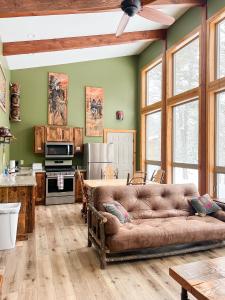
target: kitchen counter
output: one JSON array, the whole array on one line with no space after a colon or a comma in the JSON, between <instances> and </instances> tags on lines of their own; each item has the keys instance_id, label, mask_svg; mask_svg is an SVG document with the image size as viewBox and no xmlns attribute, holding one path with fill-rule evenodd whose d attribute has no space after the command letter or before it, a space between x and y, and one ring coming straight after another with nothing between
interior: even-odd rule
<instances>
[{"instance_id":1,"label":"kitchen counter","mask_svg":"<svg viewBox=\"0 0 225 300\"><path fill-rule=\"evenodd\" d=\"M0 187L9 187L26 186L36 186L36 180L32 173L30 174L24 174L17 173L19 174L14 174L6 176L0 175Z\"/></svg>"}]
</instances>

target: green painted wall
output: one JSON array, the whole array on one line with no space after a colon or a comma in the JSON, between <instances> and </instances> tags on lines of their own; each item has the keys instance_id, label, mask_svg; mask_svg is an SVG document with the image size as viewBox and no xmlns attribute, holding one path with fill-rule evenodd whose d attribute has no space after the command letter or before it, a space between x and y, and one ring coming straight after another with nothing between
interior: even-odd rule
<instances>
[{"instance_id":1,"label":"green painted wall","mask_svg":"<svg viewBox=\"0 0 225 300\"><path fill-rule=\"evenodd\" d=\"M168 48L172 47L176 43L180 41L183 37L191 32L201 24L201 11L200 7L196 7L189 10L182 16L168 29L167 34L167 42ZM140 83L141 75L141 69L155 59L162 53L162 42L156 41L147 48L139 55L138 66L138 98L140 103L141 93ZM214 14L221 9L225 7L225 0L208 0L208 17L210 17ZM137 141L138 148L137 146L137 157L140 157L140 112L139 115L137 129L139 133ZM137 166L138 168L141 162L137 161ZM140 105L139 106L139 112L140 110Z\"/></svg>"},{"instance_id":2,"label":"green painted wall","mask_svg":"<svg viewBox=\"0 0 225 300\"><path fill-rule=\"evenodd\" d=\"M43 157L33 154L33 131L32 127L35 125L47 124L47 96L48 72L60 72L67 73L69 77L68 114L68 125L71 126L85 127L85 86L91 86L102 87L105 93L104 114L104 127L116 129L136 129L137 117L136 109L137 99L137 68L138 56L126 57L79 63L47 67L18 70L11 71L11 78L12 82L19 82L21 85L21 116L22 122L11 125L12 130L18 140L10 146L10 159L24 159L25 165L44 160ZM124 121L117 121L115 117L115 112L122 109L125 113ZM84 142L101 142L103 138L94 138L86 137ZM78 162L81 161L81 157Z\"/></svg>"},{"instance_id":3,"label":"green painted wall","mask_svg":"<svg viewBox=\"0 0 225 300\"><path fill-rule=\"evenodd\" d=\"M4 112L0 107L0 127L2 126L10 128L9 119L9 90L7 87L6 104L6 112ZM8 68L7 64L3 56L2 55L2 44L0 41L0 63L1 65L7 81L6 86L9 87L10 77L10 72ZM0 144L0 175L4 167L3 164L3 150L5 153L5 162L8 163L9 157L9 145L4 145Z\"/></svg>"}]
</instances>

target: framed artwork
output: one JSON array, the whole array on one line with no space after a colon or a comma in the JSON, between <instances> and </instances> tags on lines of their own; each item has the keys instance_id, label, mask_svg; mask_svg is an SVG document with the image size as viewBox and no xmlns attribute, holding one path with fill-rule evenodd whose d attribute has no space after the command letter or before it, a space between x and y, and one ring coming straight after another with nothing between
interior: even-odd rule
<instances>
[{"instance_id":1,"label":"framed artwork","mask_svg":"<svg viewBox=\"0 0 225 300\"><path fill-rule=\"evenodd\" d=\"M103 136L103 114L104 96L104 92L102 88L90 87L86 87L86 136L94 136L99 137Z\"/></svg>"},{"instance_id":2,"label":"framed artwork","mask_svg":"<svg viewBox=\"0 0 225 300\"><path fill-rule=\"evenodd\" d=\"M67 125L67 120L68 88L68 75L63 73L49 73L48 76L48 125Z\"/></svg>"},{"instance_id":3,"label":"framed artwork","mask_svg":"<svg viewBox=\"0 0 225 300\"><path fill-rule=\"evenodd\" d=\"M6 78L1 65L0 66L0 106L5 113L6 111Z\"/></svg>"}]
</instances>

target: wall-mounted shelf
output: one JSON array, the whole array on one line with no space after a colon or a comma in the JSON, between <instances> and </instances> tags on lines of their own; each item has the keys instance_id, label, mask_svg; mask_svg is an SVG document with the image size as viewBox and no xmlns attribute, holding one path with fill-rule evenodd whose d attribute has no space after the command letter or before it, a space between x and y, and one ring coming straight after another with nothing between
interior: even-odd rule
<instances>
[{"instance_id":1,"label":"wall-mounted shelf","mask_svg":"<svg viewBox=\"0 0 225 300\"><path fill-rule=\"evenodd\" d=\"M10 144L10 143L13 138L14 137L0 137L0 144Z\"/></svg>"}]
</instances>

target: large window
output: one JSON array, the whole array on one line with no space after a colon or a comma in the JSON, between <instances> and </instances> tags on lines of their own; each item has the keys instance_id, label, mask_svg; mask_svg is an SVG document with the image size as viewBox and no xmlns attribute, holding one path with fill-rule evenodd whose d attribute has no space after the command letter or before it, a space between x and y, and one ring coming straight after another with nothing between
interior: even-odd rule
<instances>
[{"instance_id":1,"label":"large window","mask_svg":"<svg viewBox=\"0 0 225 300\"><path fill-rule=\"evenodd\" d=\"M223 93L218 93L216 97L216 169L216 182L217 196L225 198L225 92L221 92Z\"/></svg>"},{"instance_id":2,"label":"large window","mask_svg":"<svg viewBox=\"0 0 225 300\"><path fill-rule=\"evenodd\" d=\"M223 20L217 24L217 44L216 42L217 48L217 77L218 79L224 77L225 75L225 20Z\"/></svg>"},{"instance_id":3,"label":"large window","mask_svg":"<svg viewBox=\"0 0 225 300\"><path fill-rule=\"evenodd\" d=\"M148 66L142 70L142 104L141 125L141 129L143 133L141 137L141 169L147 171L147 177L150 181L153 172L161 167L161 127L162 91L162 58L160 57L153 61L151 65Z\"/></svg>"},{"instance_id":4,"label":"large window","mask_svg":"<svg viewBox=\"0 0 225 300\"><path fill-rule=\"evenodd\" d=\"M154 170L160 168L161 162L161 111L159 111L146 115L146 163L146 167L148 178L150 178Z\"/></svg>"},{"instance_id":5,"label":"large window","mask_svg":"<svg viewBox=\"0 0 225 300\"><path fill-rule=\"evenodd\" d=\"M147 92L146 105L150 105L155 103L161 101L162 95L162 63L160 62L155 66L148 70L146 74L147 86Z\"/></svg>"},{"instance_id":6,"label":"large window","mask_svg":"<svg viewBox=\"0 0 225 300\"><path fill-rule=\"evenodd\" d=\"M184 92L190 90L199 86L199 39L198 37L173 54L173 68L174 72L173 85L173 96Z\"/></svg>"},{"instance_id":7,"label":"large window","mask_svg":"<svg viewBox=\"0 0 225 300\"><path fill-rule=\"evenodd\" d=\"M198 99L190 102L174 106L173 111L173 183L187 183L194 182L198 187L198 130L199 126L198 107Z\"/></svg>"}]
</instances>

